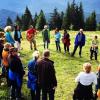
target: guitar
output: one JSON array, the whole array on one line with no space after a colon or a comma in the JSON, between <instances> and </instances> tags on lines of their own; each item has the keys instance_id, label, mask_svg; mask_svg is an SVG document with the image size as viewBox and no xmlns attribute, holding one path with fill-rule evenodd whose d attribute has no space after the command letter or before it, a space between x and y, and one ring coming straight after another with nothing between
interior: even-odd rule
<instances>
[{"instance_id":1,"label":"guitar","mask_svg":"<svg viewBox=\"0 0 100 100\"><path fill-rule=\"evenodd\" d=\"M32 40L34 35L32 34L27 34L26 37L27 40L30 41Z\"/></svg>"}]
</instances>

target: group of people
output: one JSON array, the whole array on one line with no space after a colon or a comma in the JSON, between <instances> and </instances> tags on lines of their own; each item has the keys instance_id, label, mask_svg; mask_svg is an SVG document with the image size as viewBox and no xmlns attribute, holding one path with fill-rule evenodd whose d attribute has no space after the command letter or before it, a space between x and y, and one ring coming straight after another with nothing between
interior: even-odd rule
<instances>
[{"instance_id":1,"label":"group of people","mask_svg":"<svg viewBox=\"0 0 100 100\"><path fill-rule=\"evenodd\" d=\"M26 37L30 44L30 49L33 50L33 48L32 44L34 44L34 48L33 57L28 63L28 77L27 86L30 90L31 98L33 100L41 100L41 95L42 97L42 100L47 100L47 99L49 95L49 100L54 100L55 88L56 90L57 85L57 81L55 73L54 63L53 61L49 59L50 55L49 47L50 41L50 33L49 29L47 25L45 25L41 35L42 35L43 39L44 47L43 57L40 57L40 54L38 50L37 49L35 37L35 35L39 32L35 29L34 29L32 25L31 25L29 29L26 32ZM18 53L20 51L21 47L21 39L22 37L21 32L19 26L15 25L14 27L14 31L13 33L14 37L12 37L11 33L12 29L11 26L8 26L4 29L5 33L5 39L7 43L3 44L2 40L0 38L0 62L1 60L0 66L2 66L2 74L0 76L5 76L7 80L7 84L9 88L10 86L10 99L13 100L22 100L21 97L22 97L21 90L23 81L23 77L25 73L22 62ZM97 77L95 73L91 72L91 64L89 63L85 63L83 66L84 71L80 73L79 74L76 78L75 81L79 83L74 91L73 100L96 100L100 95L100 67L99 65L98 70ZM61 34L58 28L56 28L55 31L54 35L55 39L56 51L61 52L60 41L62 40L64 47L64 49L65 55L67 51L70 55L70 36L66 29L65 28L64 33L61 40ZM79 33L76 35L75 39L75 43L73 52L71 54L72 58L74 56L76 51L78 47L80 48L79 53L80 58L82 55L82 48L85 44L86 38L85 34L83 33L83 29L80 29ZM92 41L92 44L90 48L90 58L92 61L93 55L94 54L95 56L95 60L97 60L98 48L98 44L99 44L97 35L96 35ZM92 88L92 84L93 82L96 86L96 92L94 97L93 95ZM42 95L41 94L42 91Z\"/></svg>"},{"instance_id":2,"label":"group of people","mask_svg":"<svg viewBox=\"0 0 100 100\"><path fill-rule=\"evenodd\" d=\"M32 100L40 100L41 90L42 92L42 100L47 100L47 99L49 95L49 100L54 100L54 96L55 90L57 86L57 81L55 73L54 64L54 62L53 61L49 59L50 55L50 51L49 50L45 50L43 54L43 55L42 59L39 59L39 52L37 51L36 50L33 54L33 59L29 61L28 66L28 88L30 89L31 95Z\"/></svg>"},{"instance_id":3,"label":"group of people","mask_svg":"<svg viewBox=\"0 0 100 100\"><path fill-rule=\"evenodd\" d=\"M5 36L6 42L4 45L2 41L0 41L0 58L1 62L0 66L2 66L2 72L0 76L0 78L2 77L6 77L7 82L7 86L10 87L10 100L22 100L22 96L21 92L23 81L23 77L25 73L22 62L18 53L20 49L19 46L20 48L21 38L21 34L19 30L19 27L17 26L14 27L15 29L13 33L14 37L14 38L12 37L11 32L11 26L7 26L5 29ZM42 100L47 100L49 94L49 100L54 100L54 96L55 90L57 86L57 81L55 73L54 64L54 62L53 61L49 59L50 55L50 51L49 50L45 50L43 53L43 56L40 60L40 56L39 51L37 51L36 45L34 45L35 49L34 53L33 54L33 58L29 61L28 66L28 76L27 87L30 89L31 97L32 100L41 100L41 91L42 93ZM32 50L32 43L36 43L34 38L32 38L32 42L30 42L30 47ZM30 31L31 31L35 32L35 30L29 30L26 32L30 33ZM31 28L32 29L32 25Z\"/></svg>"},{"instance_id":4,"label":"group of people","mask_svg":"<svg viewBox=\"0 0 100 100\"><path fill-rule=\"evenodd\" d=\"M62 52L61 51L61 47L60 45L61 39L64 46L64 53L66 54L67 51L71 56L72 57L74 56L78 47L79 47L79 56L82 57L82 47L85 46L86 38L85 34L83 33L83 29L80 29L78 33L75 38L74 46L74 50L71 52L70 53L70 48L71 42L70 44L71 39L70 41L70 36L66 29L64 31L62 36L61 33L60 33L58 28L56 28L55 31L54 35L55 39L56 51ZM29 29L28 31L27 29L27 39L30 43L30 47L32 50L32 42L34 45L34 50L37 50L35 36L38 31L31 26ZM92 41L90 48L90 59L91 61L94 55L95 59L96 60L97 60L98 50L98 45L99 43L97 35L95 35L93 40ZM43 41L44 45L44 49L48 49L49 48L50 40L50 33L49 29L47 25L45 25L43 30L42 33Z\"/></svg>"}]
</instances>

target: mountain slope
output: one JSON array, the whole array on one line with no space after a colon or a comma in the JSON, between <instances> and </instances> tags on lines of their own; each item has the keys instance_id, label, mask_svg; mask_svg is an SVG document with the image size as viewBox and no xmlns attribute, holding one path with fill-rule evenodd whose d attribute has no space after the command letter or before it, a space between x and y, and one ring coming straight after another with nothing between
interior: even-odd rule
<instances>
[{"instance_id":1,"label":"mountain slope","mask_svg":"<svg viewBox=\"0 0 100 100\"><path fill-rule=\"evenodd\" d=\"M15 20L17 15L22 15L17 13L16 12L4 9L3 9L1 10L0 11L0 25L1 27L5 27L7 18L10 17L12 20L13 22Z\"/></svg>"}]
</instances>

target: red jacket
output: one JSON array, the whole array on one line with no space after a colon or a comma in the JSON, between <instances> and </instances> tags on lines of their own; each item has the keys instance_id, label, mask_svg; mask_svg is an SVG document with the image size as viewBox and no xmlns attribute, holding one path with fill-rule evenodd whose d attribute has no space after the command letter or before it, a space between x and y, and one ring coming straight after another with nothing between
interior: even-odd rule
<instances>
[{"instance_id":1,"label":"red jacket","mask_svg":"<svg viewBox=\"0 0 100 100\"><path fill-rule=\"evenodd\" d=\"M32 28L31 27L28 31L27 29L27 37L26 35L27 39L27 40L31 40L32 38L32 36L33 38L36 32L36 29Z\"/></svg>"}]
</instances>

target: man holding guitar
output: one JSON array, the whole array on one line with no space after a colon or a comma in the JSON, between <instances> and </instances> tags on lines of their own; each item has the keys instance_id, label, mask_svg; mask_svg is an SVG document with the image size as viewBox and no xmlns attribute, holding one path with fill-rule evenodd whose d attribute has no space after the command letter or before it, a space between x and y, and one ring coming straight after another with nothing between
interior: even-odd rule
<instances>
[{"instance_id":1,"label":"man holding guitar","mask_svg":"<svg viewBox=\"0 0 100 100\"><path fill-rule=\"evenodd\" d=\"M26 37L27 39L30 43L30 49L33 50L32 46L32 42L34 45L34 50L37 50L36 43L35 36L37 32L38 31L34 28L33 28L32 24L28 30L27 29L27 33Z\"/></svg>"}]
</instances>

